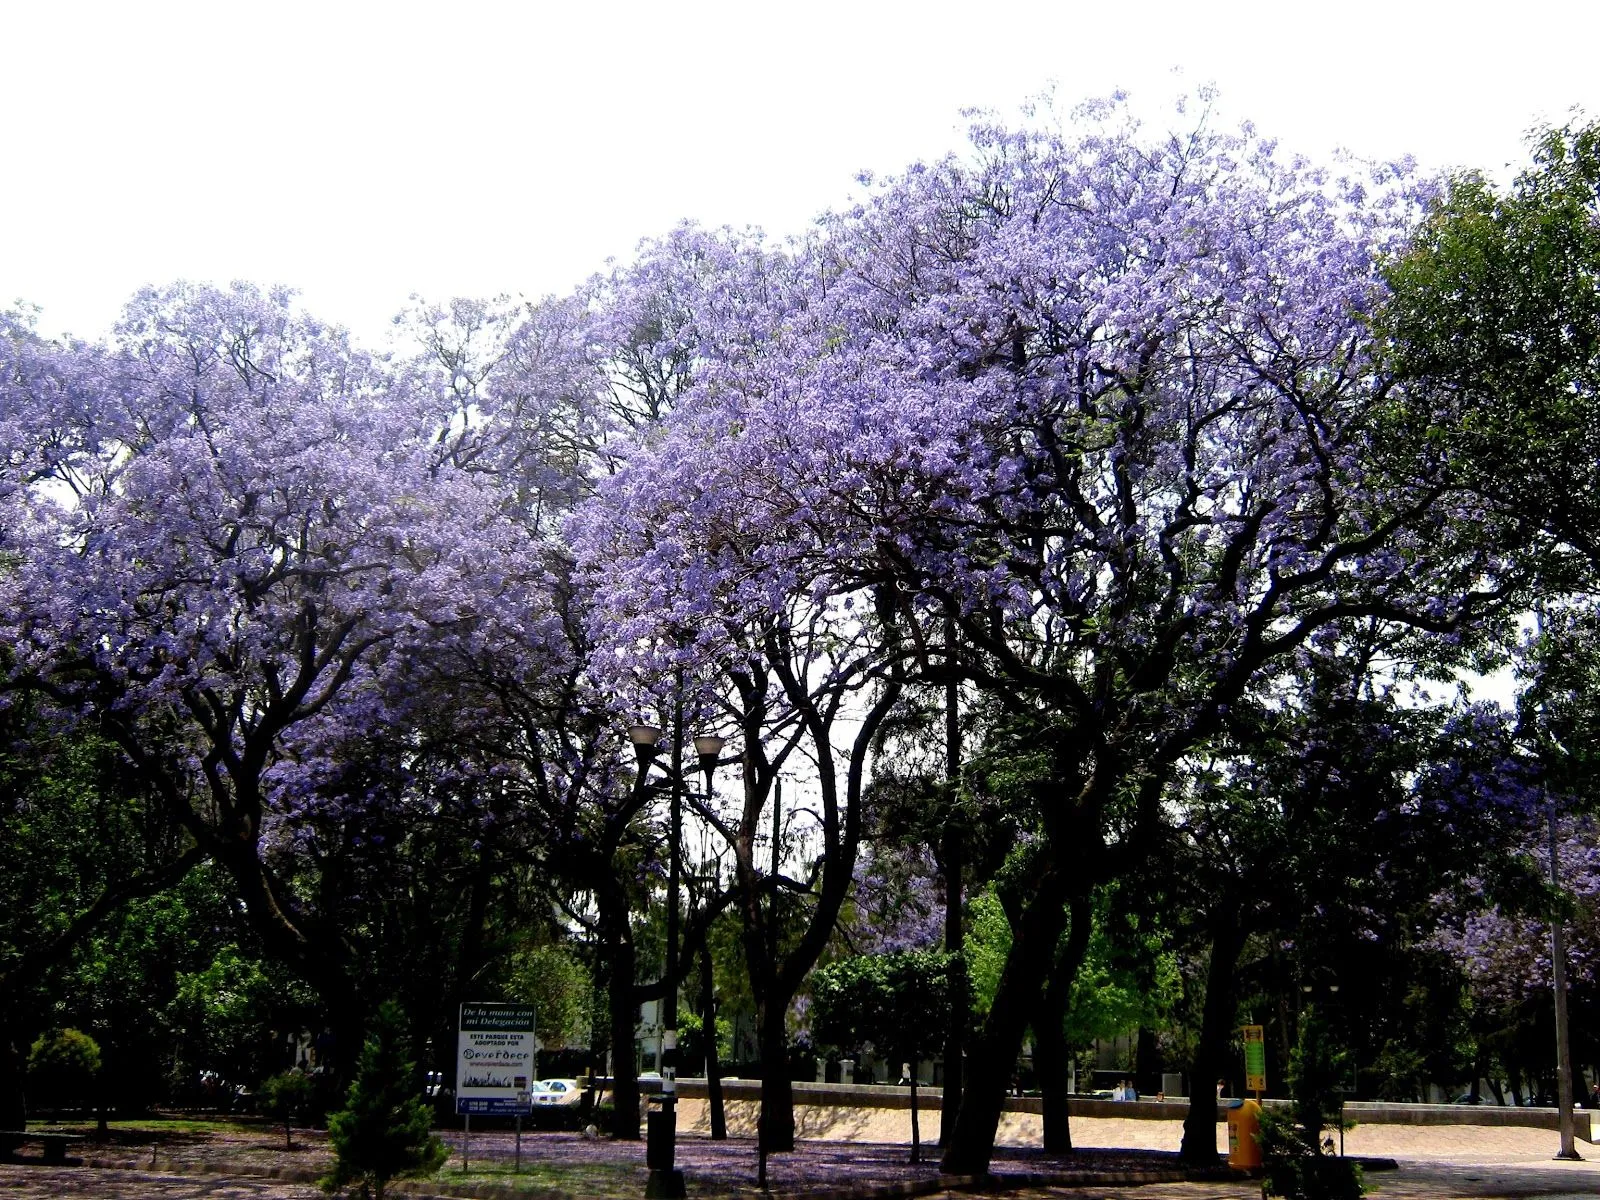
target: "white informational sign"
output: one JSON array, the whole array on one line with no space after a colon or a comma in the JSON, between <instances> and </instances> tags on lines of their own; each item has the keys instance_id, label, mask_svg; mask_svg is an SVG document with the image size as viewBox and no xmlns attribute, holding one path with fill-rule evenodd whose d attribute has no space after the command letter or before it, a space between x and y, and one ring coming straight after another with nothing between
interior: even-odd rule
<instances>
[{"instance_id":1,"label":"white informational sign","mask_svg":"<svg viewBox=\"0 0 1600 1200\"><path fill-rule=\"evenodd\" d=\"M534 1009L530 1006L466 1002L460 1009L456 1095L457 1115L507 1115L528 1114L530 1107L529 1088L534 1079L536 1050Z\"/></svg>"}]
</instances>

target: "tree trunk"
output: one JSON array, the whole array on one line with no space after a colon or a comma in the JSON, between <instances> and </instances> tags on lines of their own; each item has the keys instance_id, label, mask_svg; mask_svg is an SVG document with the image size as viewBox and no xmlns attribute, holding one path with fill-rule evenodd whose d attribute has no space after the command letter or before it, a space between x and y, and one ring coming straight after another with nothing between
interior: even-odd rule
<instances>
[{"instance_id":1,"label":"tree trunk","mask_svg":"<svg viewBox=\"0 0 1600 1200\"><path fill-rule=\"evenodd\" d=\"M962 1100L965 1044L970 1007L969 988L964 958L962 833L958 829L946 832L940 859L945 878L945 951L950 957L950 1012L944 1040L944 1072L939 1145L947 1145L950 1132L956 1122Z\"/></svg>"},{"instance_id":2,"label":"tree trunk","mask_svg":"<svg viewBox=\"0 0 1600 1200\"><path fill-rule=\"evenodd\" d=\"M1065 1009L1060 989L1047 985L1034 1021L1034 1060L1041 1100L1042 1149L1051 1154L1069 1154L1073 1149L1070 1131L1068 1081L1068 1050L1063 1028Z\"/></svg>"},{"instance_id":3,"label":"tree trunk","mask_svg":"<svg viewBox=\"0 0 1600 1200\"><path fill-rule=\"evenodd\" d=\"M25 1061L14 1039L14 1027L9 1019L0 1017L0 1128L19 1130L25 1129L27 1110L24 1086L25 1076Z\"/></svg>"},{"instance_id":4,"label":"tree trunk","mask_svg":"<svg viewBox=\"0 0 1600 1200\"><path fill-rule=\"evenodd\" d=\"M633 1001L635 965L634 947L630 941L614 940L607 951L610 962L608 993L613 1065L612 1072L613 1114L610 1131L617 1139L636 1140L640 1138L640 1093L634 1056L637 1009Z\"/></svg>"},{"instance_id":5,"label":"tree trunk","mask_svg":"<svg viewBox=\"0 0 1600 1200\"><path fill-rule=\"evenodd\" d=\"M1164 1065L1159 1044L1154 1031L1142 1024L1138 1030L1136 1044L1134 1077L1136 1089L1141 1095L1154 1094L1161 1090L1161 1078Z\"/></svg>"},{"instance_id":6,"label":"tree trunk","mask_svg":"<svg viewBox=\"0 0 1600 1200\"><path fill-rule=\"evenodd\" d=\"M1035 1059L1041 1095L1043 1148L1047 1153L1066 1154L1073 1150L1070 1128L1070 1099L1068 1089L1069 1049L1065 1037L1064 1020L1069 1008L1072 986L1086 952L1092 927L1091 907L1087 895L1073 897L1070 906L1070 925L1066 942L1041 991L1038 1009L1032 1023L1035 1037Z\"/></svg>"},{"instance_id":7,"label":"tree trunk","mask_svg":"<svg viewBox=\"0 0 1600 1200\"><path fill-rule=\"evenodd\" d=\"M792 1083L789 1072L787 1034L785 1025L786 1001L782 1005L774 1003L770 994L760 1011L760 1047L762 1078L761 1109L758 1121L758 1139L762 1150L767 1153L793 1151L795 1127Z\"/></svg>"},{"instance_id":8,"label":"tree trunk","mask_svg":"<svg viewBox=\"0 0 1600 1200\"><path fill-rule=\"evenodd\" d=\"M940 1169L950 1174L979 1175L987 1174L1006 1094L1030 1016L1036 1011L1043 983L1065 923L1065 883L1059 870L1045 869L1031 896L1024 900L991 1009L967 1063L963 1102Z\"/></svg>"},{"instance_id":9,"label":"tree trunk","mask_svg":"<svg viewBox=\"0 0 1600 1200\"><path fill-rule=\"evenodd\" d=\"M233 881L250 927L261 940L263 951L305 981L323 1002L328 1030L332 1033L331 1062L319 1055L319 1065L329 1066L341 1086L347 1082L362 1047L367 1011L362 985L364 980L349 946L335 929L326 923L299 919L283 908L275 878L261 860L253 832L248 838L220 839L210 847L211 858Z\"/></svg>"},{"instance_id":10,"label":"tree trunk","mask_svg":"<svg viewBox=\"0 0 1600 1200\"><path fill-rule=\"evenodd\" d=\"M944 1068L939 1146L946 1146L960 1109L963 1087L964 1057L970 1002L964 955L963 897L966 831L955 817L961 760L961 741L959 719L959 685L955 655L956 627L953 609L947 609L944 632L949 676L945 690L945 774L952 804L947 814L940 856L945 885L945 953L951 956L950 1011L944 1046Z\"/></svg>"},{"instance_id":11,"label":"tree trunk","mask_svg":"<svg viewBox=\"0 0 1600 1200\"><path fill-rule=\"evenodd\" d=\"M706 1047L705 1058L705 1070L710 1127L710 1135L713 1140L724 1140L727 1135L724 1103L718 1057L713 963L707 939L702 939L700 949L701 990L702 998L702 1031Z\"/></svg>"},{"instance_id":12,"label":"tree trunk","mask_svg":"<svg viewBox=\"0 0 1600 1200\"><path fill-rule=\"evenodd\" d=\"M920 1152L921 1148L919 1119L917 1097L917 1073L918 1063L913 1059L909 1078L910 1086L911 1148L910 1162L916 1164L921 1162Z\"/></svg>"},{"instance_id":13,"label":"tree trunk","mask_svg":"<svg viewBox=\"0 0 1600 1200\"><path fill-rule=\"evenodd\" d=\"M1235 970L1245 937L1236 900L1225 900L1213 919L1212 941L1200 1035L1190 1070L1189 1103L1180 1153L1183 1161L1214 1166L1217 1160L1216 1144L1218 1112L1215 1082L1226 1070L1228 1047L1234 1030L1237 1011Z\"/></svg>"},{"instance_id":14,"label":"tree trunk","mask_svg":"<svg viewBox=\"0 0 1600 1200\"><path fill-rule=\"evenodd\" d=\"M468 901L468 912L460 943L457 967L457 978L461 1001L470 999L473 982L484 963L485 931L491 896L494 870L490 853L481 851L473 872Z\"/></svg>"}]
</instances>

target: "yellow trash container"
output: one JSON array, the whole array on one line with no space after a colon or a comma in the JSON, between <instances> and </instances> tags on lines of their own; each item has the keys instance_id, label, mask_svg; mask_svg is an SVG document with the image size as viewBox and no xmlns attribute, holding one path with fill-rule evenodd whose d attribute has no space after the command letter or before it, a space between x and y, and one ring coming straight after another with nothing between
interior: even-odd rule
<instances>
[{"instance_id":1,"label":"yellow trash container","mask_svg":"<svg viewBox=\"0 0 1600 1200\"><path fill-rule=\"evenodd\" d=\"M1230 1167L1248 1169L1261 1168L1262 1156L1258 1138L1260 1127L1261 1107L1256 1101L1247 1099L1227 1112L1229 1154L1228 1163Z\"/></svg>"}]
</instances>

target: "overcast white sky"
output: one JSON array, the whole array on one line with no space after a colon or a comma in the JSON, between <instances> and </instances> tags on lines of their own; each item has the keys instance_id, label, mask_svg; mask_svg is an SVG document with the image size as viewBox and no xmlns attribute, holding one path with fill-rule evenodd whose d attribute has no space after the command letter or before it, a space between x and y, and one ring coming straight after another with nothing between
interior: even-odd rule
<instances>
[{"instance_id":1,"label":"overcast white sky","mask_svg":"<svg viewBox=\"0 0 1600 1200\"><path fill-rule=\"evenodd\" d=\"M1575 104L1600 117L1600 1L1522 0L1517 4L1237 2L874 3L441 3L88 3L0 0L4 168L0 168L0 305L20 298L43 306L46 332L103 333L135 286L179 278L290 283L313 310L376 340L406 297L560 292L683 217L790 232L851 193L858 168L887 172L961 146L966 105L1010 111L1052 81L1067 102L1123 88L1159 123L1176 88L1215 82L1228 119L1249 118L1294 149L1322 158L1338 145L1372 159L1411 153L1429 167L1472 165L1495 170L1523 159L1522 132L1539 119L1561 121Z\"/></svg>"}]
</instances>

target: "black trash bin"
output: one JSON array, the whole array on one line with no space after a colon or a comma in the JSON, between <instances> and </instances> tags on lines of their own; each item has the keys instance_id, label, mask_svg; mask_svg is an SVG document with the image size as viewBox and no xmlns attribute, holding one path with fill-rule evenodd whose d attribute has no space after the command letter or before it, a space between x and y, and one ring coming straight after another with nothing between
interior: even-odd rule
<instances>
[{"instance_id":1,"label":"black trash bin","mask_svg":"<svg viewBox=\"0 0 1600 1200\"><path fill-rule=\"evenodd\" d=\"M666 1108L652 1105L646 1116L647 1152L647 1167L651 1170L669 1170L675 1166L675 1114Z\"/></svg>"}]
</instances>

